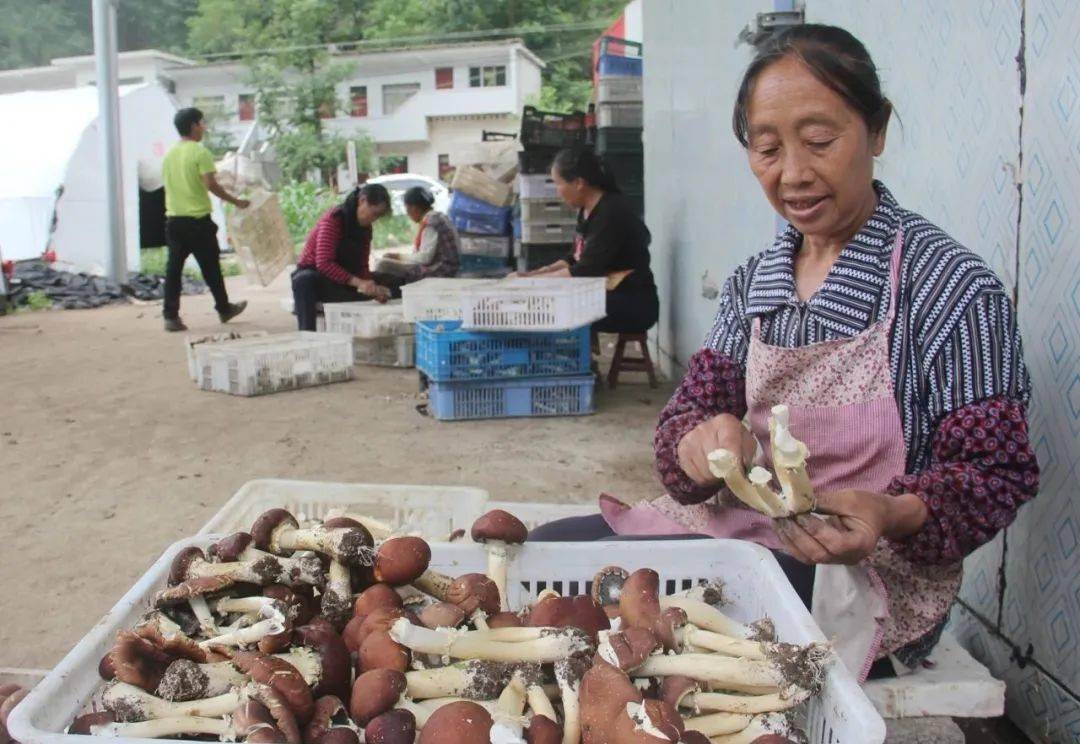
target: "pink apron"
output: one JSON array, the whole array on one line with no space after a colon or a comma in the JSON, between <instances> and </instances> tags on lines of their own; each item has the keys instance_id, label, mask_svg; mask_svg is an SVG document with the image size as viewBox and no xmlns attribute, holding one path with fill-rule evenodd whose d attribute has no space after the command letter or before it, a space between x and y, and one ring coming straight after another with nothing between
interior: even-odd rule
<instances>
[{"instance_id":1,"label":"pink apron","mask_svg":"<svg viewBox=\"0 0 1080 744\"><path fill-rule=\"evenodd\" d=\"M899 228L891 260L889 309L885 317L854 337L788 349L761 342L759 322L754 320L747 361L746 390L751 430L764 449L758 459L767 468L771 462L768 421L772 406L782 403L789 407L791 433L807 444L811 454L807 468L815 490L825 492L850 488L883 493L892 479L905 472L906 454L901 417L895 401L889 357L889 336L895 314L903 231ZM961 565L927 566L907 562L882 539L871 556L856 566L818 565L816 571L811 613L846 665L862 682L874 660L923 636L943 619L960 587ZM780 546L769 519L741 505L725 490L717 497L697 506L681 506L668 495L630 508L609 496L601 496L600 509L609 525L618 534L696 534L751 540L774 550Z\"/></svg>"}]
</instances>

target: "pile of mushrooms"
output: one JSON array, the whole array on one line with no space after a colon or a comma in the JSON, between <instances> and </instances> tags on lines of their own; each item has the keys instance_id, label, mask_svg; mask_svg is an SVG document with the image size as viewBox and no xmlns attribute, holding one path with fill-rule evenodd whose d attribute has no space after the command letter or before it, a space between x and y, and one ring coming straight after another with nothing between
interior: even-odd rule
<instances>
[{"instance_id":1,"label":"pile of mushrooms","mask_svg":"<svg viewBox=\"0 0 1080 744\"><path fill-rule=\"evenodd\" d=\"M274 508L259 517L250 531L220 539L206 552L190 547L175 556L167 586L154 597L154 607L133 629L121 631L98 668L106 683L90 710L71 723L69 733L111 737L168 738L307 744L635 744L787 741L795 708L818 690L827 649L818 644L802 647L776 642L768 621L745 627L718 611L719 588L710 586L661 597L657 572L606 567L595 576L589 595L564 597L547 590L526 606L512 607L516 597L507 575L528 529L509 513L495 509L475 521L470 536L488 551L487 573L449 576L430 569L431 547L418 536L395 536L373 521L344 516L303 527L288 511Z\"/></svg>"}]
</instances>

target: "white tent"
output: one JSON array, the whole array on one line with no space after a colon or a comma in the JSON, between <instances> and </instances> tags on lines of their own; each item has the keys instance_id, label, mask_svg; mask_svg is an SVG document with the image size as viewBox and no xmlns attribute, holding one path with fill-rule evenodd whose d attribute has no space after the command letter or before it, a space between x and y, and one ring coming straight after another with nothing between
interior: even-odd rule
<instances>
[{"instance_id":1,"label":"white tent","mask_svg":"<svg viewBox=\"0 0 1080 744\"><path fill-rule=\"evenodd\" d=\"M91 85L67 90L26 92L0 96L0 121L4 121L4 134L0 139L0 241L5 260L33 258L50 249L56 252L58 268L102 274L107 263L106 208L98 118L97 90ZM130 271L139 268L139 189L153 190L161 187L160 163L169 146L178 139L172 121L177 107L167 93L156 84L121 87L120 112L127 263Z\"/></svg>"}]
</instances>

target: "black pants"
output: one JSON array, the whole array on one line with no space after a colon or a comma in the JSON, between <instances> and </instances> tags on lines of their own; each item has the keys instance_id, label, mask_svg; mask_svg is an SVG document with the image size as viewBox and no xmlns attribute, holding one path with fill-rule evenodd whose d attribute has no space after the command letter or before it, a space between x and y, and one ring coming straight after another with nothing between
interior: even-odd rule
<instances>
[{"instance_id":1,"label":"black pants","mask_svg":"<svg viewBox=\"0 0 1080 744\"><path fill-rule=\"evenodd\" d=\"M217 240L217 225L207 216L202 218L182 217L170 217L166 219L165 231L168 250L163 307L163 316L167 319L179 318L183 266L189 255L194 255L206 283L214 299L217 312L225 312L230 306L220 265L220 249Z\"/></svg>"},{"instance_id":2,"label":"black pants","mask_svg":"<svg viewBox=\"0 0 1080 744\"><path fill-rule=\"evenodd\" d=\"M639 290L618 290L606 292L606 317L593 324L593 331L608 333L644 333L657 323L659 312L659 301L655 286Z\"/></svg>"},{"instance_id":3,"label":"black pants","mask_svg":"<svg viewBox=\"0 0 1080 744\"><path fill-rule=\"evenodd\" d=\"M292 276L292 286L294 301L294 312L297 317L298 329L302 331L315 331L317 327L317 303L353 302L368 299L353 287L332 281L312 267L305 267L296 269Z\"/></svg>"}]
</instances>

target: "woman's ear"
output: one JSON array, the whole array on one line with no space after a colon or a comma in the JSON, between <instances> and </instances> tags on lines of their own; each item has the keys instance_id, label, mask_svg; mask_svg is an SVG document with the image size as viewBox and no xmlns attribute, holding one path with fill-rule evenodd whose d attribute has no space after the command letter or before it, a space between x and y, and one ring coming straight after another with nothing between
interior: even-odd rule
<instances>
[{"instance_id":1,"label":"woman's ear","mask_svg":"<svg viewBox=\"0 0 1080 744\"><path fill-rule=\"evenodd\" d=\"M886 142L888 126L893 114L893 107L891 101L886 101L882 115L882 122L878 131L870 133L870 143L872 151L874 157L878 157L883 153Z\"/></svg>"}]
</instances>

